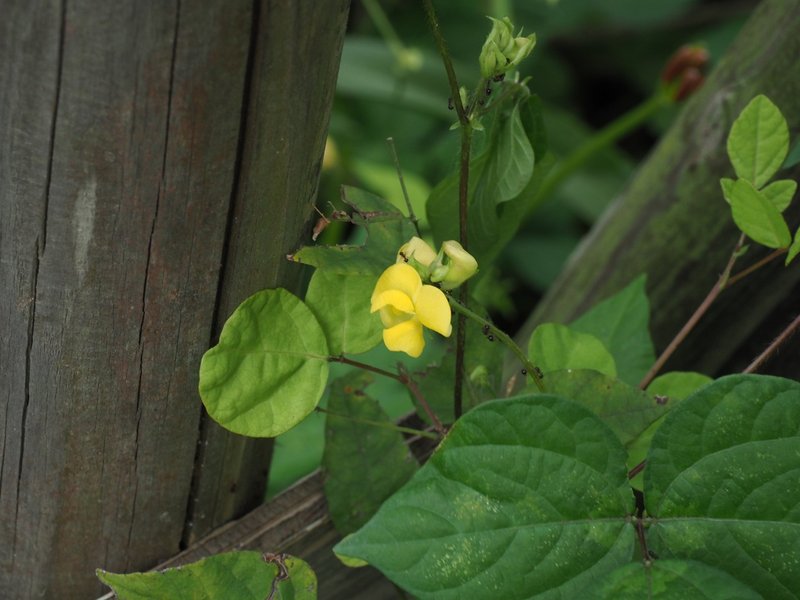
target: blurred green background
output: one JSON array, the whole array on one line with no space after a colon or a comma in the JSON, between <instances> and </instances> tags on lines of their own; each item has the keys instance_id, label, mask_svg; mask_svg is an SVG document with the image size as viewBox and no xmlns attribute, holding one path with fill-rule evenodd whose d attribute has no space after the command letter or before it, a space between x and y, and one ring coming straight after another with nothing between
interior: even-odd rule
<instances>
[{"instance_id":1,"label":"blurred green background","mask_svg":"<svg viewBox=\"0 0 800 600\"><path fill-rule=\"evenodd\" d=\"M485 16L510 16L518 28L537 33L537 46L532 56L523 63L521 76L530 77L529 88L542 99L550 149L558 158L568 155L597 131L652 96L665 62L682 44L701 44L709 50L712 68L758 2L725 0L508 0L482 1L440 0L435 3L460 83L470 89L479 81L477 57L492 23ZM429 190L457 166L459 135L448 128L457 118L448 107L449 90L442 65L430 35L421 2L399 0L354 0L341 62L318 201L321 212L330 213L332 205L340 209L339 190L342 184L357 186L384 197L406 210L386 138L393 137L415 213L422 218ZM593 158L575 173L527 220L478 290L496 322L508 332L515 331L559 272L575 246L621 189L680 109L679 103L656 114L649 122ZM273 495L319 466L323 442L324 416L313 413L303 424L276 439L268 495ZM395 381L378 378L368 391L393 418L413 410L405 388ZM319 240L328 243L358 243L359 232L331 225ZM379 347L358 359L393 370L398 356ZM437 359L444 349L430 337L425 353L408 366L418 370ZM331 380L351 367L333 364Z\"/></svg>"}]
</instances>

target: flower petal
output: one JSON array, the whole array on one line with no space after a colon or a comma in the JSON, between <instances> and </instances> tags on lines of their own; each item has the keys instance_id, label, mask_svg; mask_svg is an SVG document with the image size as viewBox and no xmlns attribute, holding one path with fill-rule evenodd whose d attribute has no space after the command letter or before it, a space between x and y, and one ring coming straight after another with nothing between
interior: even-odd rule
<instances>
[{"instance_id":1,"label":"flower petal","mask_svg":"<svg viewBox=\"0 0 800 600\"><path fill-rule=\"evenodd\" d=\"M411 297L402 292L395 289L390 289L378 294L372 294L371 312L375 312L380 309L389 306L395 309L406 313L413 314L415 310Z\"/></svg>"},{"instance_id":2,"label":"flower petal","mask_svg":"<svg viewBox=\"0 0 800 600\"><path fill-rule=\"evenodd\" d=\"M425 344L422 325L417 319L409 319L393 327L385 329L383 333L383 339L387 348L392 351L402 351L414 358L419 357L424 348Z\"/></svg>"},{"instance_id":3,"label":"flower petal","mask_svg":"<svg viewBox=\"0 0 800 600\"><path fill-rule=\"evenodd\" d=\"M430 285L423 285L415 299L415 305L417 317L422 324L446 337L450 336L452 332L451 315L451 310L447 299L444 293L439 289Z\"/></svg>"},{"instance_id":4,"label":"flower petal","mask_svg":"<svg viewBox=\"0 0 800 600\"><path fill-rule=\"evenodd\" d=\"M407 264L403 263L398 263L389 267L382 273L377 282L371 298L372 310L376 310L375 305L376 300L380 295L388 290L396 290L401 292L410 298L414 298L422 285L420 276L414 268Z\"/></svg>"}]
</instances>

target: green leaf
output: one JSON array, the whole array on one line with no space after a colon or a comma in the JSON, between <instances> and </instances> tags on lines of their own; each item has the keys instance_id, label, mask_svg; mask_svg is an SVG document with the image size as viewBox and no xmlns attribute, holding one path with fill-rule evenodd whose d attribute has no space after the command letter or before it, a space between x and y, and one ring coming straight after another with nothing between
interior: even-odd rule
<instances>
[{"instance_id":1,"label":"green leaf","mask_svg":"<svg viewBox=\"0 0 800 600\"><path fill-rule=\"evenodd\" d=\"M533 149L523 126L518 105L513 108L509 117L502 122L500 129L481 181L481 186L487 186L491 188L495 203L499 204L515 198L524 188L532 176L535 158Z\"/></svg>"},{"instance_id":2,"label":"green leaf","mask_svg":"<svg viewBox=\"0 0 800 600\"><path fill-rule=\"evenodd\" d=\"M624 445L629 445L653 422L670 410L669 402L660 403L644 392L621 381L592 370L573 370L569 371L556 371L548 374L545 380L547 391L572 400L582 405L590 410L609 426Z\"/></svg>"},{"instance_id":3,"label":"green leaf","mask_svg":"<svg viewBox=\"0 0 800 600\"><path fill-rule=\"evenodd\" d=\"M654 397L656 401L668 410L674 409L680 402L705 385L713 381L710 377L699 373L691 372L670 372L655 378L647 388L647 394ZM644 461L649 451L653 436L666 418L666 413L649 425L629 446L628 468L632 469ZM631 487L641 491L644 486L644 471L647 467L630 480Z\"/></svg>"},{"instance_id":4,"label":"green leaf","mask_svg":"<svg viewBox=\"0 0 800 600\"><path fill-rule=\"evenodd\" d=\"M800 383L780 378L754 375L735 375L722 378L702 388L670 413L653 438L645 479L645 499L647 511L653 518L648 531L648 545L661 558L674 557L695 560L722 570L751 587L764 597L772 599L793 598L800 587L800 432Z\"/></svg>"},{"instance_id":5,"label":"green leaf","mask_svg":"<svg viewBox=\"0 0 800 600\"><path fill-rule=\"evenodd\" d=\"M376 275L344 274L331 272L326 269L317 269L311 278L305 300L308 307L313 312L326 336L329 353L334 356L344 353L356 354L368 351L379 343L382 337L383 328L378 313L370 313L370 299L377 280Z\"/></svg>"},{"instance_id":6,"label":"green leaf","mask_svg":"<svg viewBox=\"0 0 800 600\"><path fill-rule=\"evenodd\" d=\"M591 369L615 378L617 373L614 358L599 339L590 334L577 332L564 325L552 323L546 323L538 326L534 331L529 342L528 355L531 361L539 367L543 373L566 369Z\"/></svg>"},{"instance_id":7,"label":"green leaf","mask_svg":"<svg viewBox=\"0 0 800 600\"><path fill-rule=\"evenodd\" d=\"M738 177L746 180L759 189L774 175L784 162L789 149L789 133L787 123L780 110L763 94L754 98L742 111L733 124L727 142L727 151Z\"/></svg>"},{"instance_id":8,"label":"green leaf","mask_svg":"<svg viewBox=\"0 0 800 600\"><path fill-rule=\"evenodd\" d=\"M238 600L264 600L270 593L274 584L276 588L275 600L315 600L317 596L317 584L316 577L308 565L298 558L286 556L282 559L288 573L288 579L276 580L279 572L278 565L273 562L266 562L260 553L248 551L219 554L191 564L162 571L153 571L144 573L116 574L98 569L97 576L102 582L111 587L119 600L218 600L224 598L234 598Z\"/></svg>"},{"instance_id":9,"label":"green leaf","mask_svg":"<svg viewBox=\"0 0 800 600\"><path fill-rule=\"evenodd\" d=\"M367 525L335 546L338 555L366 560L414 596L424 600L530 598L540 594L561 598L576 598L602 574L630 561L635 537L626 517L632 507L628 495L622 491L626 480L624 448L609 429L585 408L554 395L522 396L483 404L460 419L425 466L398 492L387 501Z\"/></svg>"},{"instance_id":10,"label":"green leaf","mask_svg":"<svg viewBox=\"0 0 800 600\"><path fill-rule=\"evenodd\" d=\"M354 372L333 382L328 405L330 413L326 415L325 446L322 463L326 474L324 488L331 519L339 532L345 534L356 530L368 521L386 499L405 483L415 473L418 465L398 431L351 420L356 419L391 424L391 420L376 401L365 394L364 388L372 382L372 376L362 372ZM351 419L336 415L345 415Z\"/></svg>"},{"instance_id":11,"label":"green leaf","mask_svg":"<svg viewBox=\"0 0 800 600\"><path fill-rule=\"evenodd\" d=\"M570 328L576 331L593 335L602 342L614 358L619 379L632 385L637 385L655 361L655 353L649 330L650 305L645 291L646 275L640 275L622 290L598 304L570 324Z\"/></svg>"},{"instance_id":12,"label":"green leaf","mask_svg":"<svg viewBox=\"0 0 800 600\"><path fill-rule=\"evenodd\" d=\"M625 565L608 574L598 585L600 589L598 597L611 600L640 600L644 598L652 600L761 600L762 596L746 585L720 570L695 561L677 560L659 560L646 563L639 561Z\"/></svg>"},{"instance_id":13,"label":"green leaf","mask_svg":"<svg viewBox=\"0 0 800 600\"><path fill-rule=\"evenodd\" d=\"M729 204L731 204L731 199L733 190L736 180L728 178L721 178L720 183L724 199Z\"/></svg>"},{"instance_id":14,"label":"green leaf","mask_svg":"<svg viewBox=\"0 0 800 600\"><path fill-rule=\"evenodd\" d=\"M789 265L800 252L800 229L799 227L795 235L794 240L791 246L789 247L786 259L785 260L785 265Z\"/></svg>"},{"instance_id":15,"label":"green leaf","mask_svg":"<svg viewBox=\"0 0 800 600\"><path fill-rule=\"evenodd\" d=\"M646 390L648 394L655 396L659 396L668 398L672 400L684 400L699 389L713 381L713 379L703 374L695 372L680 372L676 371L667 373L656 377L648 386Z\"/></svg>"},{"instance_id":16,"label":"green leaf","mask_svg":"<svg viewBox=\"0 0 800 600\"><path fill-rule=\"evenodd\" d=\"M349 218L353 223L365 227L367 234L366 244L360 246L350 245L324 246L305 246L287 257L291 260L324 269L332 273L373 275L377 276L395 262L398 248L417 233L410 221L391 203L377 196L356 188L343 187L343 200L354 209Z\"/></svg>"},{"instance_id":17,"label":"green leaf","mask_svg":"<svg viewBox=\"0 0 800 600\"><path fill-rule=\"evenodd\" d=\"M791 235L785 220L778 209L760 192L747 180L739 179L734 184L731 191L731 203L733 218L740 230L756 242L771 248L784 248L789 246L791 242Z\"/></svg>"},{"instance_id":18,"label":"green leaf","mask_svg":"<svg viewBox=\"0 0 800 600\"><path fill-rule=\"evenodd\" d=\"M771 202L780 212L784 212L791 203L797 188L797 182L793 180L777 180L764 187L761 191L765 198Z\"/></svg>"},{"instance_id":19,"label":"green leaf","mask_svg":"<svg viewBox=\"0 0 800 600\"><path fill-rule=\"evenodd\" d=\"M210 416L224 427L236 433L253 437L273 437L290 429L313 411L323 393L328 375L328 350L325 335L311 311L297 298L285 289L260 291L243 302L234 312L224 326L218 344L206 352L201 362L199 389L202 400Z\"/></svg>"}]
</instances>

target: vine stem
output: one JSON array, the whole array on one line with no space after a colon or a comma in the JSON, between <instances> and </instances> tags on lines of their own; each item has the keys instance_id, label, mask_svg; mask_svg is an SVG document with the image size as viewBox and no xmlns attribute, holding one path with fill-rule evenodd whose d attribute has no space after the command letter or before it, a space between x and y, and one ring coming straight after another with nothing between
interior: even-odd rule
<instances>
[{"instance_id":1,"label":"vine stem","mask_svg":"<svg viewBox=\"0 0 800 600\"><path fill-rule=\"evenodd\" d=\"M648 120L666 106L671 105L673 101L666 91L659 88L652 96L599 131L557 165L550 176L546 177L537 195L536 200L528 210L529 213L542 201L546 199L568 177L585 164L587 160Z\"/></svg>"},{"instance_id":2,"label":"vine stem","mask_svg":"<svg viewBox=\"0 0 800 600\"><path fill-rule=\"evenodd\" d=\"M385 421L377 421L343 414L321 407L317 406L314 411L335 417L346 419L355 422L380 428L392 430L397 432L425 437L430 439L439 440L438 436L430 432L397 425L393 423Z\"/></svg>"},{"instance_id":3,"label":"vine stem","mask_svg":"<svg viewBox=\"0 0 800 600\"><path fill-rule=\"evenodd\" d=\"M475 100L466 108L462 102L458 82L450 55L436 15L432 0L423 0L427 19L446 72L453 102L461 128L460 174L459 183L459 241L463 248L468 252L468 210L469 164L471 147L472 129L469 112L474 108ZM465 344L466 340L465 331L466 321L462 314L457 319L454 398L454 415L457 420L463 412L463 388ZM464 285L460 288L459 297L462 303L466 303L468 286Z\"/></svg>"},{"instance_id":4,"label":"vine stem","mask_svg":"<svg viewBox=\"0 0 800 600\"><path fill-rule=\"evenodd\" d=\"M345 364L381 375L395 380L401 383L412 393L431 421L435 429L440 436L444 436L446 429L436 414L432 409L414 380L402 364L398 363L398 374L393 372L348 358L342 355L328 357L329 362L337 362Z\"/></svg>"},{"instance_id":5,"label":"vine stem","mask_svg":"<svg viewBox=\"0 0 800 600\"><path fill-rule=\"evenodd\" d=\"M729 279L731 271L739 255L739 251L745 242L745 235L741 234L739 239L730 255L727 265L717 281L705 298L682 328L658 358L639 384L640 389L645 389L660 371L666 362L694 328L726 286L730 283Z\"/></svg>"},{"instance_id":6,"label":"vine stem","mask_svg":"<svg viewBox=\"0 0 800 600\"><path fill-rule=\"evenodd\" d=\"M742 373L754 373L758 371L777 351L800 327L800 315L797 316L784 330L779 336L775 338L772 342Z\"/></svg>"},{"instance_id":7,"label":"vine stem","mask_svg":"<svg viewBox=\"0 0 800 600\"><path fill-rule=\"evenodd\" d=\"M729 287L772 261L786 253L789 249L783 248L775 250L752 265L744 269L735 275L731 276L725 287Z\"/></svg>"},{"instance_id":8,"label":"vine stem","mask_svg":"<svg viewBox=\"0 0 800 600\"><path fill-rule=\"evenodd\" d=\"M454 310L464 317L469 318L481 325L487 331L496 336L498 340L509 348L517 357L523 365L527 373L541 392L545 391L540 373L540 369L533 364L516 343L506 333L499 329L493 324L465 306L448 294L448 299Z\"/></svg>"}]
</instances>

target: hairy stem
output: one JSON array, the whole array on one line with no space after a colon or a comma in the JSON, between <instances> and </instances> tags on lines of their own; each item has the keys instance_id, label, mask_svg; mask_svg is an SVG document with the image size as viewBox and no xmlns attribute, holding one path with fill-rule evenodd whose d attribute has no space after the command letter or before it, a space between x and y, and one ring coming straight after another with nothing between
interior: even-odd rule
<instances>
[{"instance_id":1,"label":"hairy stem","mask_svg":"<svg viewBox=\"0 0 800 600\"><path fill-rule=\"evenodd\" d=\"M328 356L329 362L337 362L345 364L367 371L382 375L400 382L412 393L424 410L433 424L436 431L443 436L446 431L441 421L432 409L424 397L416 383L411 376L402 363L398 363L398 373L394 373L390 371L364 363L350 359L342 355L337 356Z\"/></svg>"},{"instance_id":2,"label":"hairy stem","mask_svg":"<svg viewBox=\"0 0 800 600\"><path fill-rule=\"evenodd\" d=\"M462 102L457 78L446 43L441 31L432 0L423 0L427 18L438 50L443 62L451 92L451 96L457 113L461 129L460 173L459 186L459 241L464 249L468 251L468 202L469 164L471 147L472 127L470 121L470 112L476 104L475 97L468 108ZM463 413L463 388L465 341L465 319L460 314L456 324L456 347L454 401L454 413L456 420ZM459 297L464 304L467 298L467 286L462 286Z\"/></svg>"},{"instance_id":3,"label":"hairy stem","mask_svg":"<svg viewBox=\"0 0 800 600\"><path fill-rule=\"evenodd\" d=\"M718 280L698 307L683 327L658 358L655 363L640 382L639 387L644 390L661 370L666 362L694 328L726 286L730 284L730 273L738 257L739 251L745 242L745 235L742 233L732 252L725 268Z\"/></svg>"},{"instance_id":4,"label":"hairy stem","mask_svg":"<svg viewBox=\"0 0 800 600\"><path fill-rule=\"evenodd\" d=\"M402 433L421 436L431 439L438 440L438 436L430 432L402 426L386 421L377 421L349 415L338 413L322 407L316 406L315 411L324 414L349 420L355 422L380 428L396 431Z\"/></svg>"},{"instance_id":5,"label":"hairy stem","mask_svg":"<svg viewBox=\"0 0 800 600\"><path fill-rule=\"evenodd\" d=\"M398 364L398 370L400 374L400 379L414 396L427 415L439 435L444 437L446 430L442 423L427 401L416 383L402 364Z\"/></svg>"},{"instance_id":6,"label":"hairy stem","mask_svg":"<svg viewBox=\"0 0 800 600\"><path fill-rule=\"evenodd\" d=\"M439 53L442 58L446 72L453 102L459 121L462 126L469 126L469 119L465 108L460 97L459 88L455 72L449 52L447 48L446 42L441 31L432 0L423 0L423 3L430 28Z\"/></svg>"},{"instance_id":7,"label":"hairy stem","mask_svg":"<svg viewBox=\"0 0 800 600\"><path fill-rule=\"evenodd\" d=\"M745 269L730 277L725 286L726 288L731 286L772 261L786 253L789 250L785 248L781 248L775 250L771 253Z\"/></svg>"},{"instance_id":8,"label":"hairy stem","mask_svg":"<svg viewBox=\"0 0 800 600\"><path fill-rule=\"evenodd\" d=\"M350 359L342 355L337 356L328 356L328 362L337 362L355 367L363 370L372 372L401 382L405 384L401 376L396 373L371 365Z\"/></svg>"},{"instance_id":9,"label":"hairy stem","mask_svg":"<svg viewBox=\"0 0 800 600\"><path fill-rule=\"evenodd\" d=\"M746 373L754 373L758 371L799 328L800 330L800 314L788 325L780 335L773 340L770 344L743 372Z\"/></svg>"},{"instance_id":10,"label":"hairy stem","mask_svg":"<svg viewBox=\"0 0 800 600\"><path fill-rule=\"evenodd\" d=\"M513 339L489 321L468 308L460 302L448 295L448 299L453 309L461 315L474 321L479 324L489 333L495 337L515 354L522 364L526 373L533 381L539 390L543 392L545 391L540 371L528 358Z\"/></svg>"}]
</instances>

